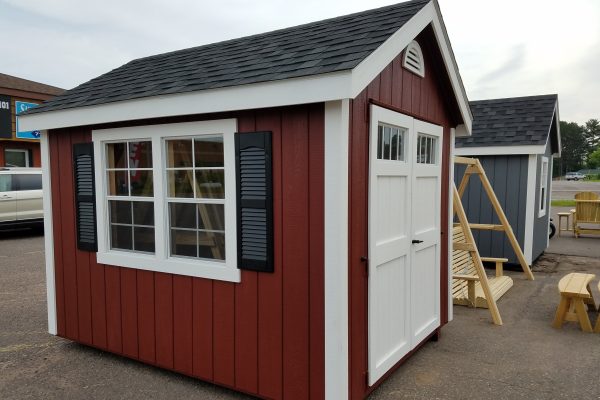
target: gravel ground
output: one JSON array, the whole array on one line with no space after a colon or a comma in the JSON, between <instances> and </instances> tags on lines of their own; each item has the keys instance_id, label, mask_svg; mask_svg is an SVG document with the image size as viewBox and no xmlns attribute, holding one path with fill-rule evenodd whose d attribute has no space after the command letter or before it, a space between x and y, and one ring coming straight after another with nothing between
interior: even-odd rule
<instances>
[{"instance_id":1,"label":"gravel ground","mask_svg":"<svg viewBox=\"0 0 600 400\"><path fill-rule=\"evenodd\" d=\"M402 366L372 395L371 399L572 399L600 399L600 384L598 370L600 355L600 335L582 333L574 323L568 323L560 331L550 327L558 299L556 285L561 276L570 271L588 271L600 274L600 260L595 258L547 254L540 259L534 268L536 281L526 281L519 272L507 272L514 277L515 285L498 303L504 322L502 327L492 325L488 310L454 307L454 321L443 328L440 341L428 343ZM140 399L243 399L248 397L212 385L80 345L47 334L44 273L43 237L34 233L0 235L0 399L113 399L117 398ZM594 323L597 313L589 313Z\"/></svg>"}]
</instances>

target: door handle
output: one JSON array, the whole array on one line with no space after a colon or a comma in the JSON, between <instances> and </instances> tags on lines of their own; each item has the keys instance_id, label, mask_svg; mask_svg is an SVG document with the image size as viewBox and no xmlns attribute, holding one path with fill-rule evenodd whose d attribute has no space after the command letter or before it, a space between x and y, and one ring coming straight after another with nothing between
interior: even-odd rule
<instances>
[{"instance_id":1,"label":"door handle","mask_svg":"<svg viewBox=\"0 0 600 400\"><path fill-rule=\"evenodd\" d=\"M423 243L423 240L419 240L413 239L412 242L412 244L418 244Z\"/></svg>"}]
</instances>

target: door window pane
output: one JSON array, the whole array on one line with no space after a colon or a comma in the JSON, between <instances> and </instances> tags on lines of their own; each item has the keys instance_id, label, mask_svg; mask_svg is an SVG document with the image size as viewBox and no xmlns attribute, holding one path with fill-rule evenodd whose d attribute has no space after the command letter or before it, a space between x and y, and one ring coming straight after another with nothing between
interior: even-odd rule
<instances>
[{"instance_id":1,"label":"door window pane","mask_svg":"<svg viewBox=\"0 0 600 400\"><path fill-rule=\"evenodd\" d=\"M404 154L406 136L405 134L406 130L402 128L387 125L383 124L379 124L378 129L377 154L377 159L405 162L405 152Z\"/></svg>"},{"instance_id":2,"label":"door window pane","mask_svg":"<svg viewBox=\"0 0 600 400\"><path fill-rule=\"evenodd\" d=\"M436 137L424 134L419 134L417 140L417 163L424 164L437 164L438 142L438 138Z\"/></svg>"}]
</instances>

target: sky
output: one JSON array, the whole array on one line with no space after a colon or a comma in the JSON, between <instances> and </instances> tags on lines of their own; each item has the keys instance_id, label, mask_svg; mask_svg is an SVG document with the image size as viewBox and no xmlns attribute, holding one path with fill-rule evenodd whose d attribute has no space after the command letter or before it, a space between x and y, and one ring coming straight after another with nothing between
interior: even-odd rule
<instances>
[{"instance_id":1,"label":"sky","mask_svg":"<svg viewBox=\"0 0 600 400\"><path fill-rule=\"evenodd\" d=\"M287 27L396 3L400 0L222 0L216 2L203 0L114 0L92 1L70 0L0 0L0 72L68 89L76 86L136 58ZM438 0L469 99L474 100L554 93L559 93L560 119L582 123L591 118L600 118L600 1L596 0Z\"/></svg>"}]
</instances>

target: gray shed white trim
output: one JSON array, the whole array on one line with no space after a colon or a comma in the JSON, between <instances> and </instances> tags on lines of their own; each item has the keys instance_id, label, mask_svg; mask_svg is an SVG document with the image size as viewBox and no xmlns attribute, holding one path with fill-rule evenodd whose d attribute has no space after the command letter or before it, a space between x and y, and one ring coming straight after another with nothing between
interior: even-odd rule
<instances>
[{"instance_id":1,"label":"gray shed white trim","mask_svg":"<svg viewBox=\"0 0 600 400\"><path fill-rule=\"evenodd\" d=\"M455 155L475 157L479 158L506 214L517 238L522 247L526 261L531 264L548 246L548 227L550 215L547 211L550 205L551 173L546 174L546 182L541 182L544 160L547 160L548 171L552 170L553 155L560 156L560 135L558 113L558 99L556 95L546 95L515 98L487 100L471 102L474 118L473 133L471 137L456 139ZM470 222L494 223L494 217L489 204L482 200L482 188L477 185L470 186L462 199ZM486 256L508 258L511 263L517 263L516 258L503 238L492 232L476 232L475 235L480 252ZM457 168L457 180L462 176L461 169ZM546 195L540 194L543 186Z\"/></svg>"}]
</instances>

